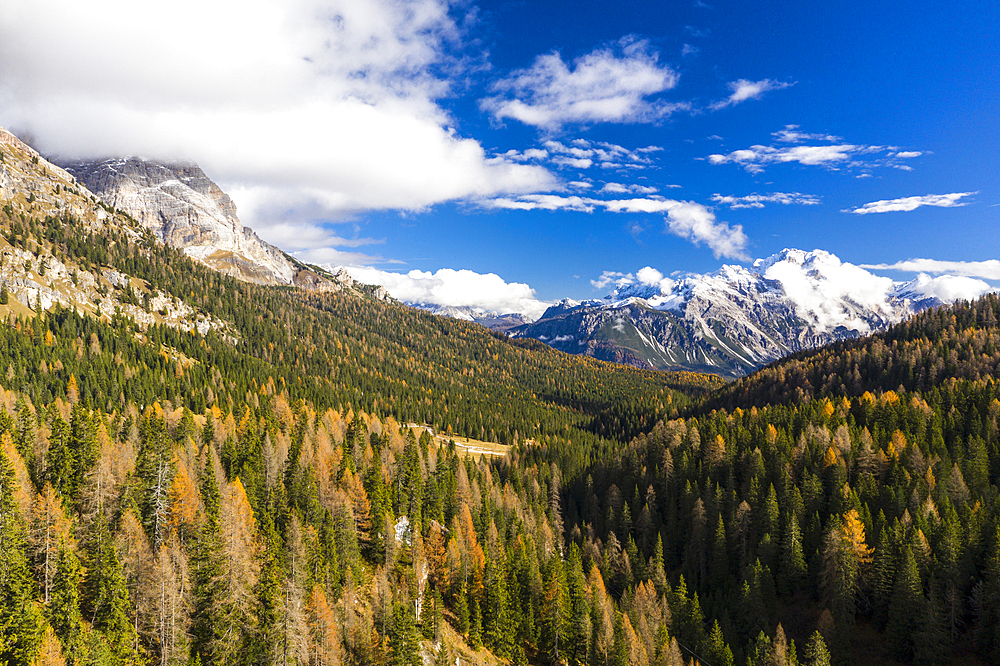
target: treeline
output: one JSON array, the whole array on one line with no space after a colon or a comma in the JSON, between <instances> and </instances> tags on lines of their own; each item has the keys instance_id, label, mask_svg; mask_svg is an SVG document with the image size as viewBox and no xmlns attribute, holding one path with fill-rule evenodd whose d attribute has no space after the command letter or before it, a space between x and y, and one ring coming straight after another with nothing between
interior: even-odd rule
<instances>
[{"instance_id":1,"label":"treeline","mask_svg":"<svg viewBox=\"0 0 1000 666\"><path fill-rule=\"evenodd\" d=\"M818 397L856 396L866 391L884 391L895 390L928 392L952 379L977 380L1000 377L1000 295L988 294L976 301L927 310L881 333L862 338L842 341L817 349L790 355L708 397L697 410L746 408L771 404L795 404Z\"/></svg>"}]
</instances>

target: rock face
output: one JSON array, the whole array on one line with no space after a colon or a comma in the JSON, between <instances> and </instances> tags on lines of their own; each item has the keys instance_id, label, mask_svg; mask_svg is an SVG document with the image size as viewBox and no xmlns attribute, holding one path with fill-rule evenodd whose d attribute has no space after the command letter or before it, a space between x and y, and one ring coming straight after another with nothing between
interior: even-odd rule
<instances>
[{"instance_id":1,"label":"rock face","mask_svg":"<svg viewBox=\"0 0 1000 666\"><path fill-rule=\"evenodd\" d=\"M251 229L240 224L234 202L194 163L164 164L133 157L64 164L65 169L107 204L132 216L163 242L182 249L187 254L212 268L250 282L301 286L310 289L336 289L336 285L290 261L284 253L260 239Z\"/></svg>"},{"instance_id":2,"label":"rock face","mask_svg":"<svg viewBox=\"0 0 1000 666\"><path fill-rule=\"evenodd\" d=\"M786 250L746 268L728 265L711 274L661 280L654 284L624 284L605 299L580 302L565 300L549 308L540 320L511 330L512 336L536 338L559 350L647 368L696 370L734 377L744 375L790 353L881 330L921 310L943 303L913 283L897 283L841 261L824 251Z\"/></svg>"}]
</instances>

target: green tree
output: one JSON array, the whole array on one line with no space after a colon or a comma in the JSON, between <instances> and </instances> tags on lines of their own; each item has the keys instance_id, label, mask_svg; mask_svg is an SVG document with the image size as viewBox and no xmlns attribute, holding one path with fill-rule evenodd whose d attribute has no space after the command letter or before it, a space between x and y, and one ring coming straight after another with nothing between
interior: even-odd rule
<instances>
[{"instance_id":1,"label":"green tree","mask_svg":"<svg viewBox=\"0 0 1000 666\"><path fill-rule=\"evenodd\" d=\"M824 640L818 629L810 636L805 649L803 666L831 666L831 657Z\"/></svg>"},{"instance_id":2,"label":"green tree","mask_svg":"<svg viewBox=\"0 0 1000 666\"><path fill-rule=\"evenodd\" d=\"M926 613L921 577L911 548L907 544L903 551L900 565L898 569L888 610L888 621L886 629L886 636L889 647L896 656L909 660L914 657L914 634L921 623L914 618L923 618Z\"/></svg>"},{"instance_id":3,"label":"green tree","mask_svg":"<svg viewBox=\"0 0 1000 666\"><path fill-rule=\"evenodd\" d=\"M419 649L419 633L416 626L412 604L406 601L396 601L393 606L392 620L388 629L389 648L388 663L392 666L422 666L422 661Z\"/></svg>"},{"instance_id":4,"label":"green tree","mask_svg":"<svg viewBox=\"0 0 1000 666\"><path fill-rule=\"evenodd\" d=\"M87 663L88 653L80 604L79 588L82 578L82 568L76 555L63 544L60 548L56 564L56 571L48 611L50 624L63 645L64 652L72 663Z\"/></svg>"},{"instance_id":5,"label":"green tree","mask_svg":"<svg viewBox=\"0 0 1000 666\"><path fill-rule=\"evenodd\" d=\"M11 463L0 449L0 661L12 664L28 664L32 662L43 637L44 619L33 600L35 594L34 583L25 549L24 526L14 499L14 490L16 482Z\"/></svg>"}]
</instances>

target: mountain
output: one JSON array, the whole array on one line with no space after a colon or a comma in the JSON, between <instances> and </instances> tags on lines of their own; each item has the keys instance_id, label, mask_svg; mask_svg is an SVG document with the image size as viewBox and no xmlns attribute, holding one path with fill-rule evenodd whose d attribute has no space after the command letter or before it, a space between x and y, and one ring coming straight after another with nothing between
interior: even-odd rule
<instances>
[{"instance_id":1,"label":"mountain","mask_svg":"<svg viewBox=\"0 0 1000 666\"><path fill-rule=\"evenodd\" d=\"M157 238L130 216L112 208L29 148L0 132L0 662L19 666L73 663L101 666L307 664L683 664L686 658L714 664L827 663L997 664L1000 656L1000 299L994 296L924 311L879 333L792 355L740 381L616 366L404 306L375 288L340 279L338 292L259 285L214 271ZM561 302L552 317L617 305L670 313L726 289L825 331L876 325L880 288L865 292L866 277L828 255L793 252L756 265L765 283L732 268L709 279L654 280L621 287L606 303ZM938 287L922 281L885 287L898 299L922 302ZM855 310L822 309L844 287ZM804 288L826 289L821 301Z\"/></svg>"},{"instance_id":2,"label":"mountain","mask_svg":"<svg viewBox=\"0 0 1000 666\"><path fill-rule=\"evenodd\" d=\"M65 170L111 207L129 214L152 232L160 241L181 249L188 255L214 269L247 281L263 284L292 285L313 289L335 289L336 285L259 238L253 230L241 224L233 201L197 165L189 162L161 163L136 157L63 163Z\"/></svg>"},{"instance_id":3,"label":"mountain","mask_svg":"<svg viewBox=\"0 0 1000 666\"><path fill-rule=\"evenodd\" d=\"M427 303L419 303L405 302L407 306L426 311L439 316L445 316L477 323L492 330L501 331L506 331L532 322L527 316L520 313L502 313L471 306L449 306Z\"/></svg>"},{"instance_id":4,"label":"mountain","mask_svg":"<svg viewBox=\"0 0 1000 666\"><path fill-rule=\"evenodd\" d=\"M511 336L536 338L562 351L648 368L693 370L733 377L742 376L787 354L842 339L867 335L944 301L936 295L939 279L925 277L901 284L841 261L829 252L787 249L768 258L757 260L750 268L728 265L709 275L688 275L675 280L657 275L652 279L622 284L605 299L580 302L563 300L547 310L539 320L510 330Z\"/></svg>"}]
</instances>

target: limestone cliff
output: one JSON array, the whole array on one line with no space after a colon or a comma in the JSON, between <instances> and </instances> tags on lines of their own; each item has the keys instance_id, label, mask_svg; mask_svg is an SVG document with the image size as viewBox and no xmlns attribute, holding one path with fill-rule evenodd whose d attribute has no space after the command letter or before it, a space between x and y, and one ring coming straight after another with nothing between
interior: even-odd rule
<instances>
[{"instance_id":1,"label":"limestone cliff","mask_svg":"<svg viewBox=\"0 0 1000 666\"><path fill-rule=\"evenodd\" d=\"M254 283L294 285L309 289L338 289L338 285L291 261L283 252L259 238L253 230L243 226L238 217L235 204L197 165L189 162L160 163L135 157L66 163L65 169L107 204L132 216L163 242L182 249L188 255L219 271Z\"/></svg>"}]
</instances>

